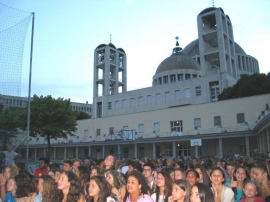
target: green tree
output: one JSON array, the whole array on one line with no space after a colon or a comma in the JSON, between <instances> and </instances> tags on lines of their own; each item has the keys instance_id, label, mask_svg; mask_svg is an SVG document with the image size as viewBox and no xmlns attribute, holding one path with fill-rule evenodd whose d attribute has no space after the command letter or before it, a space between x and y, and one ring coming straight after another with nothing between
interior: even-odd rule
<instances>
[{"instance_id":1,"label":"green tree","mask_svg":"<svg viewBox=\"0 0 270 202\"><path fill-rule=\"evenodd\" d=\"M30 132L30 136L36 137L38 134L46 139L48 143L47 148L47 157L50 161L50 141L53 137L54 139L61 138L67 138L69 134L72 137L72 131L76 131L76 115L72 110L71 105L69 100L65 100L62 98L54 99L49 95L45 97L34 95L31 104L31 109Z\"/></svg>"},{"instance_id":2,"label":"green tree","mask_svg":"<svg viewBox=\"0 0 270 202\"><path fill-rule=\"evenodd\" d=\"M218 96L218 100L223 100L236 98L245 97L270 93L270 73L266 74L260 74L256 73L252 75L243 75L237 82L233 87L229 87L223 90L223 92Z\"/></svg>"},{"instance_id":3,"label":"green tree","mask_svg":"<svg viewBox=\"0 0 270 202\"><path fill-rule=\"evenodd\" d=\"M83 112L79 111L81 112L76 112L76 120L90 119L92 117L90 115L84 112Z\"/></svg>"}]
</instances>

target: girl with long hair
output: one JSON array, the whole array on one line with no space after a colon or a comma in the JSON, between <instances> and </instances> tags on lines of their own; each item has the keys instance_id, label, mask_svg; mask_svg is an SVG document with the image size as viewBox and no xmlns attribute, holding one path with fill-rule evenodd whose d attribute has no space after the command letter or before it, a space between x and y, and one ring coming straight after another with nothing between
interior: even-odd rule
<instances>
[{"instance_id":1,"label":"girl with long hair","mask_svg":"<svg viewBox=\"0 0 270 202\"><path fill-rule=\"evenodd\" d=\"M246 168L242 166L238 166L235 170L234 172L234 176L231 182L230 181L229 187L231 187L234 193L235 197L235 202L239 202L243 195L243 191L244 183L248 180L250 179L249 173Z\"/></svg>"},{"instance_id":2,"label":"girl with long hair","mask_svg":"<svg viewBox=\"0 0 270 202\"><path fill-rule=\"evenodd\" d=\"M83 191L84 191L85 194L86 183L87 184L89 182L90 178L90 173L88 167L84 166L78 166L78 168L76 174L78 178Z\"/></svg>"},{"instance_id":3,"label":"girl with long hair","mask_svg":"<svg viewBox=\"0 0 270 202\"><path fill-rule=\"evenodd\" d=\"M174 170L174 180L186 179L184 178L186 178L186 175L184 169L180 168L178 168Z\"/></svg>"},{"instance_id":4,"label":"girl with long hair","mask_svg":"<svg viewBox=\"0 0 270 202\"><path fill-rule=\"evenodd\" d=\"M104 168L105 172L112 170L117 170L118 168L117 164L117 160L115 156L111 154L107 156L104 161L104 165L103 170Z\"/></svg>"},{"instance_id":5,"label":"girl with long hair","mask_svg":"<svg viewBox=\"0 0 270 202\"><path fill-rule=\"evenodd\" d=\"M16 182L14 178L9 178L11 179L8 179L6 186L7 189L5 190L7 191L6 195L4 199L4 201L16 202L16 198L15 197L17 186L16 187Z\"/></svg>"},{"instance_id":6,"label":"girl with long hair","mask_svg":"<svg viewBox=\"0 0 270 202\"><path fill-rule=\"evenodd\" d=\"M253 166L253 178L258 184L259 185L262 192L262 196L265 198L270 195L270 185L269 168L269 164L265 163L263 164L257 164Z\"/></svg>"},{"instance_id":7,"label":"girl with long hair","mask_svg":"<svg viewBox=\"0 0 270 202\"><path fill-rule=\"evenodd\" d=\"M57 185L52 177L48 175L43 175L39 178L38 183L38 190L39 194L36 197L34 201L35 202L55 202L59 201L60 197L60 193L58 189L57 190Z\"/></svg>"},{"instance_id":8,"label":"girl with long hair","mask_svg":"<svg viewBox=\"0 0 270 202\"><path fill-rule=\"evenodd\" d=\"M210 187L207 185L203 183L198 183L193 186L192 186L190 198L190 202L215 202L214 195Z\"/></svg>"},{"instance_id":9,"label":"girl with long hair","mask_svg":"<svg viewBox=\"0 0 270 202\"><path fill-rule=\"evenodd\" d=\"M156 193L153 193L151 196L151 197L154 201L155 202L168 202L168 199L171 194L172 190L172 180L170 174L165 171L166 170L162 170L157 174L156 187Z\"/></svg>"},{"instance_id":10,"label":"girl with long hair","mask_svg":"<svg viewBox=\"0 0 270 202\"><path fill-rule=\"evenodd\" d=\"M204 168L201 166L195 166L195 169L199 174L200 179L199 180L200 183L203 183L209 186L211 185L211 182L209 177L205 169L206 168Z\"/></svg>"},{"instance_id":11,"label":"girl with long hair","mask_svg":"<svg viewBox=\"0 0 270 202\"><path fill-rule=\"evenodd\" d=\"M88 197L89 196L91 197L86 201L91 202L115 202L115 200L111 197L110 196L110 192L109 185L106 180L104 176L92 176L89 183L88 193Z\"/></svg>"},{"instance_id":12,"label":"girl with long hair","mask_svg":"<svg viewBox=\"0 0 270 202\"><path fill-rule=\"evenodd\" d=\"M199 173L194 169L190 169L192 170L188 170L186 173L186 179L190 184L190 186L192 186L197 183L199 182L200 178Z\"/></svg>"},{"instance_id":13,"label":"girl with long hair","mask_svg":"<svg viewBox=\"0 0 270 202\"><path fill-rule=\"evenodd\" d=\"M16 202L22 202L29 201L33 201L35 196L36 196L36 192L34 182L30 179L28 175L24 174L20 174L14 177L16 184L17 187L16 192Z\"/></svg>"},{"instance_id":14,"label":"girl with long hair","mask_svg":"<svg viewBox=\"0 0 270 202\"><path fill-rule=\"evenodd\" d=\"M149 195L151 194L151 190L149 186L148 186L144 177L139 171L134 171L136 170L129 172L127 179L127 192L123 200L123 202L153 202L152 198Z\"/></svg>"},{"instance_id":15,"label":"girl with long hair","mask_svg":"<svg viewBox=\"0 0 270 202\"><path fill-rule=\"evenodd\" d=\"M172 189L172 195L170 196L168 201L171 202L189 202L189 201L191 190L190 184L185 180L184 179L180 179L173 182Z\"/></svg>"},{"instance_id":16,"label":"girl with long hair","mask_svg":"<svg viewBox=\"0 0 270 202\"><path fill-rule=\"evenodd\" d=\"M118 201L122 201L122 200L126 193L126 182L122 173L120 173L117 171L111 170L113 171L108 171L108 173L106 175L106 181L108 182L110 189L111 195L116 198L117 198Z\"/></svg>"},{"instance_id":17,"label":"girl with long hair","mask_svg":"<svg viewBox=\"0 0 270 202\"><path fill-rule=\"evenodd\" d=\"M234 202L234 194L232 190L223 184L225 180L225 175L222 169L218 167L217 167L213 169L210 175L210 179L212 184L212 190L214 194L215 202Z\"/></svg>"},{"instance_id":18,"label":"girl with long hair","mask_svg":"<svg viewBox=\"0 0 270 202\"><path fill-rule=\"evenodd\" d=\"M82 190L78 179L76 175L71 171L64 171L61 175L59 180L57 184L58 188L61 192L60 193L60 200L63 202L84 202L84 198L82 194Z\"/></svg>"}]
</instances>

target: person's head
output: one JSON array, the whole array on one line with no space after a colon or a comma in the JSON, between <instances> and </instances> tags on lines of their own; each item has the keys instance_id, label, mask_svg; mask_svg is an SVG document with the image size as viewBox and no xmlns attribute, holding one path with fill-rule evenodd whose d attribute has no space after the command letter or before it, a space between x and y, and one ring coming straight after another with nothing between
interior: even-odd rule
<instances>
[{"instance_id":1,"label":"person's head","mask_svg":"<svg viewBox=\"0 0 270 202\"><path fill-rule=\"evenodd\" d=\"M221 166L224 168L222 169L226 169L227 162L225 160L221 160Z\"/></svg>"},{"instance_id":2,"label":"person's head","mask_svg":"<svg viewBox=\"0 0 270 202\"><path fill-rule=\"evenodd\" d=\"M233 176L235 169L235 165L231 163L228 163L226 166L226 168L227 172L230 177L234 177Z\"/></svg>"},{"instance_id":3,"label":"person's head","mask_svg":"<svg viewBox=\"0 0 270 202\"><path fill-rule=\"evenodd\" d=\"M164 170L160 170L162 171L158 172L157 176L156 185L156 190L157 198L159 197L160 193L160 189L162 189L164 190L165 202L167 198L168 199L171 194L172 190L172 180L170 174Z\"/></svg>"},{"instance_id":4,"label":"person's head","mask_svg":"<svg viewBox=\"0 0 270 202\"><path fill-rule=\"evenodd\" d=\"M214 195L211 189L208 185L202 183L198 183L193 186L192 186L190 198L190 202L215 202Z\"/></svg>"},{"instance_id":5,"label":"person's head","mask_svg":"<svg viewBox=\"0 0 270 202\"><path fill-rule=\"evenodd\" d=\"M265 164L257 164L253 166L253 179L259 184L260 184L265 181L268 181L269 179L269 175L267 167Z\"/></svg>"},{"instance_id":6,"label":"person's head","mask_svg":"<svg viewBox=\"0 0 270 202\"><path fill-rule=\"evenodd\" d=\"M82 165L82 161L80 159L74 158L76 159L73 159L72 163L72 167L75 173L78 171L78 167Z\"/></svg>"},{"instance_id":7,"label":"person's head","mask_svg":"<svg viewBox=\"0 0 270 202\"><path fill-rule=\"evenodd\" d=\"M104 169L107 170L116 170L117 168L117 160L115 156L111 154L107 156L104 161Z\"/></svg>"},{"instance_id":8,"label":"person's head","mask_svg":"<svg viewBox=\"0 0 270 202\"><path fill-rule=\"evenodd\" d=\"M167 168L169 168L173 167L173 159L168 159L167 158L166 163Z\"/></svg>"},{"instance_id":9,"label":"person's head","mask_svg":"<svg viewBox=\"0 0 270 202\"><path fill-rule=\"evenodd\" d=\"M116 189L120 189L122 186L126 184L123 174L117 171L113 170L107 172L105 178L106 176L106 180L110 186L111 187L115 187Z\"/></svg>"},{"instance_id":10,"label":"person's head","mask_svg":"<svg viewBox=\"0 0 270 202\"><path fill-rule=\"evenodd\" d=\"M40 169L47 169L48 163L48 159L43 157L42 157L40 158L39 159L39 164L38 165Z\"/></svg>"},{"instance_id":11,"label":"person's head","mask_svg":"<svg viewBox=\"0 0 270 202\"><path fill-rule=\"evenodd\" d=\"M184 163L180 161L178 161L173 164L174 169L183 168L184 170Z\"/></svg>"},{"instance_id":12,"label":"person's head","mask_svg":"<svg viewBox=\"0 0 270 202\"><path fill-rule=\"evenodd\" d=\"M12 145L7 145L6 147L8 152L11 152L12 150Z\"/></svg>"},{"instance_id":13,"label":"person's head","mask_svg":"<svg viewBox=\"0 0 270 202\"><path fill-rule=\"evenodd\" d=\"M89 165L90 167L90 163L91 163L89 159L85 159L84 161L84 165L88 167Z\"/></svg>"},{"instance_id":14,"label":"person's head","mask_svg":"<svg viewBox=\"0 0 270 202\"><path fill-rule=\"evenodd\" d=\"M60 178L60 176L62 172L62 170L58 169L56 171L55 169L54 178L55 182L57 183Z\"/></svg>"},{"instance_id":15,"label":"person's head","mask_svg":"<svg viewBox=\"0 0 270 202\"><path fill-rule=\"evenodd\" d=\"M210 179L205 169L201 166L196 166L195 169L199 174L200 178L199 182L209 185L210 185Z\"/></svg>"},{"instance_id":16,"label":"person's head","mask_svg":"<svg viewBox=\"0 0 270 202\"><path fill-rule=\"evenodd\" d=\"M65 159L62 161L63 169L62 167L63 171L68 172L66 171L71 171L72 169L72 165L73 165L71 160L69 159Z\"/></svg>"},{"instance_id":17,"label":"person's head","mask_svg":"<svg viewBox=\"0 0 270 202\"><path fill-rule=\"evenodd\" d=\"M141 172L134 170L128 174L127 181L127 192L131 195L138 196L142 194L148 194L148 192L151 192L150 188L147 184L145 179Z\"/></svg>"},{"instance_id":18,"label":"person's head","mask_svg":"<svg viewBox=\"0 0 270 202\"><path fill-rule=\"evenodd\" d=\"M90 178L90 173L88 167L84 166L78 166L78 170L77 170L76 174L79 180L82 187L83 189L88 182L89 182Z\"/></svg>"},{"instance_id":19,"label":"person's head","mask_svg":"<svg viewBox=\"0 0 270 202\"><path fill-rule=\"evenodd\" d=\"M55 170L49 170L47 174L48 175L52 177L53 179L55 175Z\"/></svg>"},{"instance_id":20,"label":"person's head","mask_svg":"<svg viewBox=\"0 0 270 202\"><path fill-rule=\"evenodd\" d=\"M104 174L103 169L102 169L99 167L93 167L90 172L90 177L96 176L100 175L100 176Z\"/></svg>"},{"instance_id":21,"label":"person's head","mask_svg":"<svg viewBox=\"0 0 270 202\"><path fill-rule=\"evenodd\" d=\"M148 163L144 163L143 167L143 171L142 173L144 177L148 180L149 178L149 180L153 180L155 168L153 164L149 162Z\"/></svg>"},{"instance_id":22,"label":"person's head","mask_svg":"<svg viewBox=\"0 0 270 202\"><path fill-rule=\"evenodd\" d=\"M13 194L14 195L16 191L17 188L15 179L13 178L11 178L7 180L7 186L6 184L7 188L7 192L12 192Z\"/></svg>"},{"instance_id":23,"label":"person's head","mask_svg":"<svg viewBox=\"0 0 270 202\"><path fill-rule=\"evenodd\" d=\"M4 176L6 180L10 178L12 178L19 174L19 171L17 166L15 165L9 165L5 167L4 172Z\"/></svg>"},{"instance_id":24,"label":"person's head","mask_svg":"<svg viewBox=\"0 0 270 202\"><path fill-rule=\"evenodd\" d=\"M221 169L222 165L221 162L222 161L218 160L216 162L216 167L220 167Z\"/></svg>"},{"instance_id":25,"label":"person's head","mask_svg":"<svg viewBox=\"0 0 270 202\"><path fill-rule=\"evenodd\" d=\"M132 172L132 171L136 170L140 172L142 172L142 168L140 163L137 161L132 161L130 164L128 169L128 173Z\"/></svg>"},{"instance_id":26,"label":"person's head","mask_svg":"<svg viewBox=\"0 0 270 202\"><path fill-rule=\"evenodd\" d=\"M105 202L107 197L110 195L110 191L109 186L104 176L94 176L90 178L89 186L88 191L88 195L94 199L95 201L100 202Z\"/></svg>"},{"instance_id":27,"label":"person's head","mask_svg":"<svg viewBox=\"0 0 270 202\"><path fill-rule=\"evenodd\" d=\"M174 174L174 180L176 180L185 179L186 177L184 170L181 168L177 168L179 169L175 169Z\"/></svg>"},{"instance_id":28,"label":"person's head","mask_svg":"<svg viewBox=\"0 0 270 202\"><path fill-rule=\"evenodd\" d=\"M258 185L255 181L251 180L247 180L249 181L246 181L243 188L244 196L246 198L254 198L256 196L261 196L261 191Z\"/></svg>"},{"instance_id":29,"label":"person's head","mask_svg":"<svg viewBox=\"0 0 270 202\"><path fill-rule=\"evenodd\" d=\"M186 172L186 179L189 183L191 186L192 186L197 183L199 182L200 178L199 174L196 170L192 169Z\"/></svg>"},{"instance_id":30,"label":"person's head","mask_svg":"<svg viewBox=\"0 0 270 202\"><path fill-rule=\"evenodd\" d=\"M212 183L212 184L216 185L220 185L224 183L225 177L225 175L222 169L218 167L217 167L213 169L212 170L212 171L210 175L210 179Z\"/></svg>"},{"instance_id":31,"label":"person's head","mask_svg":"<svg viewBox=\"0 0 270 202\"><path fill-rule=\"evenodd\" d=\"M48 175L42 175L38 180L38 192L41 192L42 194L43 199L42 202L48 202L55 201L59 201L60 196L59 192L57 188L57 184L55 183L54 178Z\"/></svg>"},{"instance_id":32,"label":"person's head","mask_svg":"<svg viewBox=\"0 0 270 202\"><path fill-rule=\"evenodd\" d=\"M16 198L27 197L29 197L32 193L36 191L35 188L34 184L30 178L25 174L19 174L14 177L16 184L17 188L16 193Z\"/></svg>"},{"instance_id":33,"label":"person's head","mask_svg":"<svg viewBox=\"0 0 270 202\"><path fill-rule=\"evenodd\" d=\"M65 171L60 175L60 179L58 181L57 185L58 189L62 191L62 193L68 193L75 190L74 194L75 193L79 192L81 191L81 187L79 183L79 181L76 175L71 171ZM73 194L72 192L71 194Z\"/></svg>"},{"instance_id":34,"label":"person's head","mask_svg":"<svg viewBox=\"0 0 270 202\"><path fill-rule=\"evenodd\" d=\"M185 172L189 171L190 169L194 169L194 165L191 163L187 163L185 166Z\"/></svg>"},{"instance_id":35,"label":"person's head","mask_svg":"<svg viewBox=\"0 0 270 202\"><path fill-rule=\"evenodd\" d=\"M199 165L199 160L197 158L193 158L192 161L193 165L195 166Z\"/></svg>"},{"instance_id":36,"label":"person's head","mask_svg":"<svg viewBox=\"0 0 270 202\"><path fill-rule=\"evenodd\" d=\"M245 181L250 179L249 173L246 168L242 166L239 166L235 169L234 176L237 182L245 182Z\"/></svg>"},{"instance_id":37,"label":"person's head","mask_svg":"<svg viewBox=\"0 0 270 202\"><path fill-rule=\"evenodd\" d=\"M190 184L185 180L182 179L174 181L173 185L172 186L172 200L175 201L181 200L184 199L183 202L189 202L190 192L191 194L191 189Z\"/></svg>"}]
</instances>

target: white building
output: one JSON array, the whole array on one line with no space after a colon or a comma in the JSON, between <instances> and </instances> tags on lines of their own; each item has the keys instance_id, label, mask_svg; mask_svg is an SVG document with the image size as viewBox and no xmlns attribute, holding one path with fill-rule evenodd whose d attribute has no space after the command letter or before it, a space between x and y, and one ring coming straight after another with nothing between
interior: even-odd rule
<instances>
[{"instance_id":1,"label":"white building","mask_svg":"<svg viewBox=\"0 0 270 202\"><path fill-rule=\"evenodd\" d=\"M67 157L79 157L83 158L90 155L96 158L101 158L111 153L121 157L132 157L141 158L145 156L156 157L162 154L174 157L182 153L186 156L196 156L211 157L216 155L220 157L231 156L236 153L245 153L249 156L256 147L260 148L262 152L270 151L270 121L269 110L263 108L270 100L270 94L222 101L218 101L218 95L226 88L235 84L242 74L251 74L259 72L258 61L245 53L243 49L234 41L232 24L230 19L221 8L212 7L204 10L197 16L198 38L188 45L182 50L177 42L172 54L161 62L152 78L152 86L147 88L127 92L127 59L125 51L121 48L116 48L112 43L98 45L94 52L93 105L93 119L78 121L77 131L68 140L60 139L54 141L52 155L55 160L60 160ZM34 159L45 154L44 139L40 138L30 140L30 157ZM26 143L20 147L20 153L25 152Z\"/></svg>"}]
</instances>

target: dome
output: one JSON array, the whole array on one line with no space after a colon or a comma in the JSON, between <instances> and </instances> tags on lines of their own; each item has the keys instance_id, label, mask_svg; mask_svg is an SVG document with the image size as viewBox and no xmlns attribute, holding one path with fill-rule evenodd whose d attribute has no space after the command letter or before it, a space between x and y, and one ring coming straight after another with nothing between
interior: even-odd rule
<instances>
[{"instance_id":1,"label":"dome","mask_svg":"<svg viewBox=\"0 0 270 202\"><path fill-rule=\"evenodd\" d=\"M120 51L124 53L126 52L121 48L116 49Z\"/></svg>"},{"instance_id":2,"label":"dome","mask_svg":"<svg viewBox=\"0 0 270 202\"><path fill-rule=\"evenodd\" d=\"M246 55L245 51L239 46L241 45L238 45L235 41L235 53L237 54L241 54Z\"/></svg>"},{"instance_id":3,"label":"dome","mask_svg":"<svg viewBox=\"0 0 270 202\"><path fill-rule=\"evenodd\" d=\"M106 44L100 44L100 45L95 48L98 49L106 46Z\"/></svg>"},{"instance_id":4,"label":"dome","mask_svg":"<svg viewBox=\"0 0 270 202\"><path fill-rule=\"evenodd\" d=\"M172 55L161 62L156 71L156 74L158 74L162 72L179 69L185 69L200 70L200 67L198 63L190 57L186 55L185 55L182 52L173 54Z\"/></svg>"}]
</instances>

